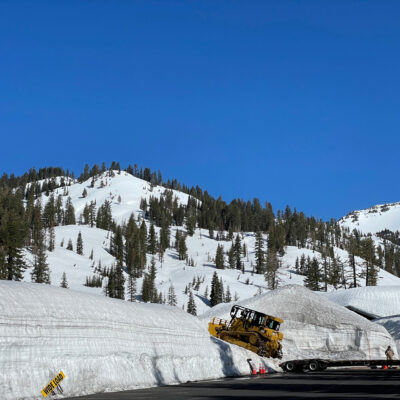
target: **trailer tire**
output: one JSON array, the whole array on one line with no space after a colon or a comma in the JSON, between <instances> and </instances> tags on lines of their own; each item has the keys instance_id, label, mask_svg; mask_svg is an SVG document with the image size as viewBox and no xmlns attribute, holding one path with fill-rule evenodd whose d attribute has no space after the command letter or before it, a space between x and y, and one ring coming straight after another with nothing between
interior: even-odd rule
<instances>
[{"instance_id":1,"label":"trailer tire","mask_svg":"<svg viewBox=\"0 0 400 400\"><path fill-rule=\"evenodd\" d=\"M314 372L319 370L320 369L319 364L317 360L313 360L308 363L308 367L309 371L310 371Z\"/></svg>"},{"instance_id":2,"label":"trailer tire","mask_svg":"<svg viewBox=\"0 0 400 400\"><path fill-rule=\"evenodd\" d=\"M290 361L285 364L285 370L288 372L294 372L296 369L296 364Z\"/></svg>"}]
</instances>

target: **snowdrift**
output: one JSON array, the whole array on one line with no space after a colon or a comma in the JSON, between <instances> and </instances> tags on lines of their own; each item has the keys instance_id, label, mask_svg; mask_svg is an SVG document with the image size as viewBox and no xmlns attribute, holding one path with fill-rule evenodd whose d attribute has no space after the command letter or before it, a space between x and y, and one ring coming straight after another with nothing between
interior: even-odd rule
<instances>
[{"instance_id":1,"label":"snowdrift","mask_svg":"<svg viewBox=\"0 0 400 400\"><path fill-rule=\"evenodd\" d=\"M397 351L400 355L400 315L394 315L394 316L382 318L373 321L373 322L378 324L384 326L389 333L391 334L393 339L395 340L397 348Z\"/></svg>"},{"instance_id":2,"label":"snowdrift","mask_svg":"<svg viewBox=\"0 0 400 400\"><path fill-rule=\"evenodd\" d=\"M377 316L383 317L400 314L400 288L397 286L376 286L374 287L371 286L367 287L363 287L343 290L339 290L326 295L332 301L343 306L351 306Z\"/></svg>"},{"instance_id":3,"label":"snowdrift","mask_svg":"<svg viewBox=\"0 0 400 400\"><path fill-rule=\"evenodd\" d=\"M308 358L318 357L334 359L369 359L384 358L384 352L388 345L394 345L393 340L385 329L330 301L323 296L298 285L288 285L260 296L241 301L240 304L264 313L282 318L285 322L280 326L284 335L283 346L283 359ZM201 317L207 321L212 316L228 318L231 305L223 304L213 308Z\"/></svg>"},{"instance_id":4,"label":"snowdrift","mask_svg":"<svg viewBox=\"0 0 400 400\"><path fill-rule=\"evenodd\" d=\"M123 390L184 382L191 380L209 379L250 373L246 358L260 361L255 354L212 338L200 320L175 307L151 304L137 304L45 285L16 282L0 281L0 391L2 400L31 399L42 398L40 391L61 369L67 377L62 384L65 397L98 392Z\"/></svg>"}]
</instances>

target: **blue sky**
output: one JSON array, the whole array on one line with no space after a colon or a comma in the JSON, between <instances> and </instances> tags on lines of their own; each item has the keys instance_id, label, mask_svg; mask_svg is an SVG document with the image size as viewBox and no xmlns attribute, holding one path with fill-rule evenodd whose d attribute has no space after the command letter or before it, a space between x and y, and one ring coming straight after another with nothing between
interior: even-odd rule
<instances>
[{"instance_id":1,"label":"blue sky","mask_svg":"<svg viewBox=\"0 0 400 400\"><path fill-rule=\"evenodd\" d=\"M0 172L21 174L31 167L60 166L80 173L84 165L118 160L124 166L130 163L161 170L165 178L175 178L188 185L197 185L224 199L257 197L271 202L276 210L287 205L323 218L340 217L350 211L380 203L400 201L399 174L400 128L400 2L394 1L140 1L0 1L0 129L1 141Z\"/></svg>"}]
</instances>

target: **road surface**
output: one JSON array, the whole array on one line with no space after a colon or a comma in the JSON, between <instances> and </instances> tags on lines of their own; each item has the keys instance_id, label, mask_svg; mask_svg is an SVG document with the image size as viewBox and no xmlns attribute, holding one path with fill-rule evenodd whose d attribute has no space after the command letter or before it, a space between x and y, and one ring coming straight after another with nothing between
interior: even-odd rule
<instances>
[{"instance_id":1,"label":"road surface","mask_svg":"<svg viewBox=\"0 0 400 400\"><path fill-rule=\"evenodd\" d=\"M387 399L400 398L400 369L384 370L348 370L327 370L323 372L309 373L277 374L245 378L229 378L217 381L189 382L181 385L160 387L119 392L95 394L81 397L69 398L76 400L150 400L154 399L171 400L203 400L214 399L218 400L243 399L247 400L264 398L281 400L288 399L300 400L305 399Z\"/></svg>"}]
</instances>

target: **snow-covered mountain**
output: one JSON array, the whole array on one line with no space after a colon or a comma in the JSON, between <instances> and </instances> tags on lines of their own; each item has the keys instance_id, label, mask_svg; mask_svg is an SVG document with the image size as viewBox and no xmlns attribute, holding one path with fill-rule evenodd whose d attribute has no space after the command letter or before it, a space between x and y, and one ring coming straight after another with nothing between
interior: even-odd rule
<instances>
[{"instance_id":1,"label":"snow-covered mountain","mask_svg":"<svg viewBox=\"0 0 400 400\"><path fill-rule=\"evenodd\" d=\"M210 293L212 276L217 270L218 278L222 278L225 290L229 287L232 299L240 300L267 291L264 275L254 273L255 257L255 235L251 232L243 233L241 239L247 248L247 255L241 259L245 267L245 272L233 269L216 270L214 260L218 244L222 245L227 253L231 245L231 241L218 241L209 237L208 229L196 229L194 236L187 236L188 257L194 261L194 266L188 266L185 261L179 260L175 249L171 248L166 251L163 260L155 259L157 271L156 287L166 298L170 285L174 286L179 308L188 304L188 295L184 289L190 286L194 294L198 314L207 311L210 305L205 293ZM110 247L111 233L104 230L77 223L76 225L59 226L55 227L55 251L47 252L51 273L51 283L59 287L63 272L66 274L69 287L75 290L103 295L103 289L84 286L87 277L98 276L95 270L99 264L109 267L116 261L109 251ZM162 197L166 189L159 186L154 186L125 172L114 171L111 175L108 171L94 179L90 179L82 183L72 183L67 187L54 189L54 196L62 195L64 205L70 196L78 222L86 204L94 201L98 209L107 199L111 204L112 215L118 224L127 221L132 213L136 219L143 219L143 212L140 208L141 198ZM304 276L295 273L295 260L303 255L321 260L321 254L311 248L299 248L295 246L287 246L284 255L281 259L281 267L278 272L279 286L290 284L303 284ZM378 274L378 285L400 285L400 279L381 269ZM70 238L74 248L80 231L83 239L83 255L79 255L74 251L67 250L66 246ZM344 273L351 275L350 267L347 265L348 255L345 250L335 247L333 252L344 262L345 268ZM173 196L177 198L179 204L187 205L189 195L173 190ZM185 226L171 226L171 239L172 243L177 230L185 232ZM361 272L364 262L361 258L356 257L357 271ZM43 207L50 198L43 192L41 200ZM26 258L31 265L34 257L26 250ZM139 294L143 278L138 278L137 289ZM25 281L30 281L30 268L25 274ZM81 196L85 189L86 197ZM93 251L93 259L89 258ZM155 227L157 234L160 229ZM360 279L360 285L365 283Z\"/></svg>"},{"instance_id":2,"label":"snow-covered mountain","mask_svg":"<svg viewBox=\"0 0 400 400\"><path fill-rule=\"evenodd\" d=\"M345 216L339 221L342 226L349 228L351 232L355 229L360 231L365 234L369 233L374 234L383 230L387 229L394 232L400 231L400 202L387 204L378 205L362 210L354 211Z\"/></svg>"}]
</instances>

